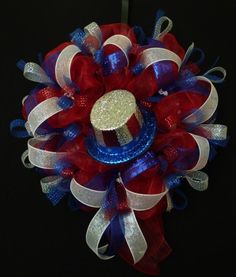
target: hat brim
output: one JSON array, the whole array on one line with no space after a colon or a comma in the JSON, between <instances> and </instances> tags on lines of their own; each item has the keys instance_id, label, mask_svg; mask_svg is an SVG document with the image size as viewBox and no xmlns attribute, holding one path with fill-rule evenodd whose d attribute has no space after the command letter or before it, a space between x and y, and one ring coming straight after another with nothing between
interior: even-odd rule
<instances>
[{"instance_id":1,"label":"hat brim","mask_svg":"<svg viewBox=\"0 0 236 277\"><path fill-rule=\"evenodd\" d=\"M96 160L103 163L112 165L124 163L129 161L137 157L149 149L154 140L157 130L157 125L155 116L152 112L142 109L143 119L144 119L144 123L139 135L131 142L123 146L117 147L105 147L98 144L95 136L91 136L86 139L86 145L88 153Z\"/></svg>"}]
</instances>

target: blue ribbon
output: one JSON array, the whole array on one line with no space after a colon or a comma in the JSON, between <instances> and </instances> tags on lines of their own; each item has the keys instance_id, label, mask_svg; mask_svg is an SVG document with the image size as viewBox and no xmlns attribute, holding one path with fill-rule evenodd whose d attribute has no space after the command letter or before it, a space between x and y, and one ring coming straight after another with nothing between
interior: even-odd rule
<instances>
[{"instance_id":1,"label":"blue ribbon","mask_svg":"<svg viewBox=\"0 0 236 277\"><path fill-rule=\"evenodd\" d=\"M86 33L81 29L79 28L78 27L75 31L70 34L71 40L76 46L78 46L84 55L88 54L88 50L85 44Z\"/></svg>"},{"instance_id":2,"label":"blue ribbon","mask_svg":"<svg viewBox=\"0 0 236 277\"><path fill-rule=\"evenodd\" d=\"M20 59L16 64L19 69L23 72L24 72L24 68L26 64L26 62L22 59Z\"/></svg>"},{"instance_id":3,"label":"blue ribbon","mask_svg":"<svg viewBox=\"0 0 236 277\"><path fill-rule=\"evenodd\" d=\"M78 124L74 123L73 123L64 130L63 134L66 140L70 141L71 140L75 139L80 133L80 128Z\"/></svg>"},{"instance_id":4,"label":"blue ribbon","mask_svg":"<svg viewBox=\"0 0 236 277\"><path fill-rule=\"evenodd\" d=\"M108 55L103 58L103 70L105 75L109 75L118 71L125 67L127 65L127 61L125 55L120 51L118 51L113 53L109 55Z\"/></svg>"},{"instance_id":5,"label":"blue ribbon","mask_svg":"<svg viewBox=\"0 0 236 277\"><path fill-rule=\"evenodd\" d=\"M50 190L46 195L49 200L50 200L53 205L54 206L58 204L64 196L70 192L70 180L63 179L57 186L50 189Z\"/></svg>"},{"instance_id":6,"label":"blue ribbon","mask_svg":"<svg viewBox=\"0 0 236 277\"><path fill-rule=\"evenodd\" d=\"M62 96L58 99L58 103L57 104L64 110L69 109L73 104L73 100L67 96L64 95Z\"/></svg>"},{"instance_id":7,"label":"blue ribbon","mask_svg":"<svg viewBox=\"0 0 236 277\"><path fill-rule=\"evenodd\" d=\"M125 184L126 184L134 178L136 177L150 168L160 163L160 159L156 156L154 152L149 151L142 156L143 157L138 158L129 166L127 166L127 168L125 171L121 172L121 177L124 183Z\"/></svg>"},{"instance_id":8,"label":"blue ribbon","mask_svg":"<svg viewBox=\"0 0 236 277\"><path fill-rule=\"evenodd\" d=\"M18 138L25 138L29 137L29 135L25 128L25 121L21 119L16 119L12 121L11 120L10 127L10 131L12 135Z\"/></svg>"}]
</instances>

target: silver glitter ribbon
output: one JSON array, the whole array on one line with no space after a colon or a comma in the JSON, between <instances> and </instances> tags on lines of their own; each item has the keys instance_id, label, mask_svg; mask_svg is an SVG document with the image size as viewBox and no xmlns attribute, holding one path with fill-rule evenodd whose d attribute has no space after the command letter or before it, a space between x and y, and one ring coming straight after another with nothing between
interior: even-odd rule
<instances>
[{"instance_id":1,"label":"silver glitter ribbon","mask_svg":"<svg viewBox=\"0 0 236 277\"><path fill-rule=\"evenodd\" d=\"M171 19L165 16L162 16L156 23L155 28L154 26L154 30L153 39L159 40L162 37L169 32L170 32L173 26L173 23ZM166 24L167 21L167 26L162 31L163 24Z\"/></svg>"},{"instance_id":2,"label":"silver glitter ribbon","mask_svg":"<svg viewBox=\"0 0 236 277\"><path fill-rule=\"evenodd\" d=\"M55 75L57 82L61 88L63 88L69 84L67 83L71 81L71 67L73 59L77 54L81 52L81 50L75 45L69 45L62 50L57 59L55 67Z\"/></svg>"},{"instance_id":3,"label":"silver glitter ribbon","mask_svg":"<svg viewBox=\"0 0 236 277\"><path fill-rule=\"evenodd\" d=\"M226 140L227 138L227 126L219 124L201 124L200 126L195 129L201 129L205 131L204 133L204 137L208 138L206 139L217 140Z\"/></svg>"},{"instance_id":4,"label":"silver glitter ribbon","mask_svg":"<svg viewBox=\"0 0 236 277\"><path fill-rule=\"evenodd\" d=\"M48 176L41 179L40 182L43 194L44 193L49 193L51 189L51 188L56 187L57 187L57 186L63 179L64 178L54 175L56 176Z\"/></svg>"},{"instance_id":5,"label":"silver glitter ribbon","mask_svg":"<svg viewBox=\"0 0 236 277\"><path fill-rule=\"evenodd\" d=\"M208 187L208 175L205 173L201 171L195 171L191 172L187 172L185 176L186 180L187 180L191 187L198 191L205 191Z\"/></svg>"},{"instance_id":6,"label":"silver glitter ribbon","mask_svg":"<svg viewBox=\"0 0 236 277\"><path fill-rule=\"evenodd\" d=\"M208 97L204 103L199 108L189 115L183 119L183 123L189 124L193 124L197 123L198 125L204 122L205 122L212 117L212 116L215 112L217 108L218 102L218 96L217 91L212 82L207 78L203 76L197 76L197 80L207 82L210 86L210 92Z\"/></svg>"},{"instance_id":7,"label":"silver glitter ribbon","mask_svg":"<svg viewBox=\"0 0 236 277\"><path fill-rule=\"evenodd\" d=\"M63 110L58 104L57 106L58 98L59 97L54 97L47 99L40 103L29 113L28 118L26 125L28 125L28 128L34 137L37 133L37 130L40 126L41 124L54 115L58 113Z\"/></svg>"},{"instance_id":8,"label":"silver glitter ribbon","mask_svg":"<svg viewBox=\"0 0 236 277\"><path fill-rule=\"evenodd\" d=\"M192 43L188 48L185 53L185 55L182 61L181 66L185 65L188 60L194 49L194 43Z\"/></svg>"},{"instance_id":9,"label":"silver glitter ribbon","mask_svg":"<svg viewBox=\"0 0 236 277\"><path fill-rule=\"evenodd\" d=\"M142 194L133 192L125 188L127 196L128 204L131 210L130 212L123 216L124 224L124 236L128 246L133 258L134 264L141 260L145 253L147 249L147 244L145 239L139 226L134 213L134 210L139 211L144 211L150 209L159 203L163 196L167 194L168 189L158 194ZM104 259L109 259L113 257L104 254L105 247L100 248L99 244L106 229L110 225L111 221L105 216L105 212L101 207L103 201L106 196L106 191L99 191L87 188L81 185L74 179L72 179L70 187L72 193L77 200L86 205L92 207L96 208L100 208L90 223L87 230L86 237L86 241L88 245L91 249L99 258ZM118 178L118 181L122 183L122 179Z\"/></svg>"},{"instance_id":10,"label":"silver glitter ribbon","mask_svg":"<svg viewBox=\"0 0 236 277\"><path fill-rule=\"evenodd\" d=\"M31 162L27 162L28 156L28 149L26 150L22 153L21 158L22 163L25 167L30 169L34 167L33 163L32 165Z\"/></svg>"},{"instance_id":11,"label":"silver glitter ribbon","mask_svg":"<svg viewBox=\"0 0 236 277\"><path fill-rule=\"evenodd\" d=\"M37 145L42 141L40 141L34 138L28 140L28 157L31 164L37 167L44 169L54 169L57 162L58 161L64 158L66 153L64 152L56 152L44 150L40 149Z\"/></svg>"},{"instance_id":12,"label":"silver glitter ribbon","mask_svg":"<svg viewBox=\"0 0 236 277\"><path fill-rule=\"evenodd\" d=\"M213 83L222 83L226 77L227 73L225 69L222 67L215 67L213 68L212 68L205 73L204 76L208 77ZM212 79L209 77L211 73L215 73L213 72L218 72L218 74L221 73L222 75L222 77L221 78L213 79Z\"/></svg>"},{"instance_id":13,"label":"silver glitter ribbon","mask_svg":"<svg viewBox=\"0 0 236 277\"><path fill-rule=\"evenodd\" d=\"M98 44L96 48L94 48L94 45L90 46L89 45L89 49L93 55L97 49L98 50L100 48L102 41L102 33L100 28L96 22L93 22L84 27L84 29L85 33L86 33L96 38L98 42Z\"/></svg>"},{"instance_id":14,"label":"silver glitter ribbon","mask_svg":"<svg viewBox=\"0 0 236 277\"><path fill-rule=\"evenodd\" d=\"M195 141L197 145L199 151L199 155L198 160L195 166L191 169L186 172L189 172L196 171L200 170L206 166L209 157L210 151L210 146L208 140L209 139L204 138L204 137L189 133Z\"/></svg>"},{"instance_id":15,"label":"silver glitter ribbon","mask_svg":"<svg viewBox=\"0 0 236 277\"><path fill-rule=\"evenodd\" d=\"M143 65L145 69L154 64L155 63L163 61L171 61L177 64L178 68L180 68L181 62L181 60L179 56L173 52L167 49L155 47L144 50L142 53L140 61Z\"/></svg>"},{"instance_id":16,"label":"silver glitter ribbon","mask_svg":"<svg viewBox=\"0 0 236 277\"><path fill-rule=\"evenodd\" d=\"M132 44L129 38L123 35L113 35L104 42L103 47L105 47L107 45L113 45L117 47L122 51L126 58L127 62L127 67L129 64L128 53L130 49L132 46Z\"/></svg>"},{"instance_id":17,"label":"silver glitter ribbon","mask_svg":"<svg viewBox=\"0 0 236 277\"><path fill-rule=\"evenodd\" d=\"M53 81L48 77L46 73L38 64L31 62L27 63L25 65L23 74L25 78L31 81L39 83L48 84L53 84Z\"/></svg>"},{"instance_id":18,"label":"silver glitter ribbon","mask_svg":"<svg viewBox=\"0 0 236 277\"><path fill-rule=\"evenodd\" d=\"M45 169L54 169L55 163L66 155L64 152L56 152L48 151L40 149L37 145L39 145L43 141L47 141L56 134L54 133L43 135L37 134L37 131L41 124L47 120L54 115L63 110L57 105L58 99L57 97L52 97L40 103L30 112L28 116L28 120L25 124L25 127L29 134L29 135L35 137L28 140L28 149L22 153L21 159L23 164L26 168L31 168L35 166ZM27 163L27 157L30 160Z\"/></svg>"}]
</instances>

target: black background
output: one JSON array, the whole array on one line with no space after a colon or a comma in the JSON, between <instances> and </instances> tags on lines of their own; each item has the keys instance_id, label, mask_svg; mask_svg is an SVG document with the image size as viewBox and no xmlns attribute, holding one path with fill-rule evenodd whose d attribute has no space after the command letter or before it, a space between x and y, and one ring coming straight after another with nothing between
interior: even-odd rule
<instances>
[{"instance_id":1,"label":"black background","mask_svg":"<svg viewBox=\"0 0 236 277\"><path fill-rule=\"evenodd\" d=\"M72 213L63 202L54 208L40 191L39 177L34 171L25 169L20 161L20 156L26 147L26 141L12 138L9 132L9 121L20 117L21 100L34 85L25 79L15 65L19 58L37 62L38 52L46 53L60 43L68 39L68 34L77 27L82 27L93 21L99 24L116 22L120 21L121 0L79 1L70 0L64 1L44 1L6 1L2 9L1 24L2 69L1 86L1 146L4 169L1 174L6 180L1 182L2 189L7 192L3 196L5 220L1 226L4 230L3 253L6 259L7 271L1 276L18 277L50 276L55 277L96 276L144 276L117 257L109 261L100 261L88 248L85 241L85 232L92 215L81 212ZM234 222L235 218L234 203L236 195L235 186L235 135L236 125L234 76L235 70L234 24L236 7L235 1L191 0L172 1L168 0L132 0L130 12L130 25L142 25L146 33L151 35L156 12L159 8L163 9L174 22L173 32L185 48L193 41L206 52L205 70L213 64L217 56L221 55L220 64L227 69L228 75L225 83L218 86L220 102L218 122L228 125L230 140L228 147L220 152L214 161L209 164L205 170L210 176L209 190L201 194L185 187L189 200L189 206L183 211L174 211L164 216L167 239L173 249L173 253L162 265L161 277L194 276L210 275L227 276L234 269L235 231Z\"/></svg>"}]
</instances>

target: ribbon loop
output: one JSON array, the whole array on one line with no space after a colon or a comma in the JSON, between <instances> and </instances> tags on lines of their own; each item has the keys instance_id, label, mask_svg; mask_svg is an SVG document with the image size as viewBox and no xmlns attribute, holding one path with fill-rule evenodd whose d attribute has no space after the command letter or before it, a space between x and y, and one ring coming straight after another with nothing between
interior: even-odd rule
<instances>
[{"instance_id":1,"label":"ribbon loop","mask_svg":"<svg viewBox=\"0 0 236 277\"><path fill-rule=\"evenodd\" d=\"M208 161L209 156L210 152L210 147L209 143L207 139L200 136L189 133L192 136L196 143L198 147L199 153L199 157L197 162L195 166L191 169L186 172L188 172L200 170L205 167Z\"/></svg>"},{"instance_id":2,"label":"ribbon loop","mask_svg":"<svg viewBox=\"0 0 236 277\"><path fill-rule=\"evenodd\" d=\"M132 46L132 44L129 38L123 35L113 35L104 42L103 47L105 47L107 45L113 45L119 48L125 56L127 63L127 67L129 64L128 53L130 49Z\"/></svg>"},{"instance_id":3,"label":"ribbon loop","mask_svg":"<svg viewBox=\"0 0 236 277\"><path fill-rule=\"evenodd\" d=\"M173 23L171 19L165 16L163 16L161 17L157 20L155 27L154 28L153 40L154 39L158 40L166 34L170 32L173 26ZM163 29L165 30L162 30L164 23L167 23L167 26Z\"/></svg>"},{"instance_id":4,"label":"ribbon loop","mask_svg":"<svg viewBox=\"0 0 236 277\"><path fill-rule=\"evenodd\" d=\"M91 22L91 23L84 27L84 29L85 33L86 33L94 37L95 37L98 42L98 44L96 48L96 50L100 48L102 41L102 33L100 28L96 22Z\"/></svg>"},{"instance_id":5,"label":"ribbon loop","mask_svg":"<svg viewBox=\"0 0 236 277\"><path fill-rule=\"evenodd\" d=\"M22 153L21 158L22 163L25 167L30 169L34 167L34 166L31 162L27 162L28 156L28 149L26 150Z\"/></svg>"},{"instance_id":6,"label":"ribbon loop","mask_svg":"<svg viewBox=\"0 0 236 277\"><path fill-rule=\"evenodd\" d=\"M210 92L207 99L206 100L199 108L189 115L182 120L183 123L188 124L196 124L198 125L205 122L212 117L215 112L217 108L218 102L218 96L216 88L214 86L210 80L203 76L197 76L197 80L207 82L210 86Z\"/></svg>"},{"instance_id":7,"label":"ribbon loop","mask_svg":"<svg viewBox=\"0 0 236 277\"><path fill-rule=\"evenodd\" d=\"M57 82L61 88L63 88L67 86L70 81L71 83L71 67L73 59L77 54L81 52L81 50L75 45L69 45L62 50L57 59L55 67L55 75Z\"/></svg>"},{"instance_id":8,"label":"ribbon loop","mask_svg":"<svg viewBox=\"0 0 236 277\"><path fill-rule=\"evenodd\" d=\"M99 248L99 244L105 231L110 224L110 220L105 216L104 209L100 208L91 221L87 229L86 236L86 241L91 250L101 259L106 260L113 258L115 256L106 255L104 254L107 248L106 246Z\"/></svg>"},{"instance_id":9,"label":"ribbon loop","mask_svg":"<svg viewBox=\"0 0 236 277\"><path fill-rule=\"evenodd\" d=\"M106 190L104 191L100 191L91 189L81 185L74 179L72 179L70 187L72 193L75 198L82 203L86 205L91 207L98 208L100 207L104 198L106 194Z\"/></svg>"},{"instance_id":10,"label":"ribbon loop","mask_svg":"<svg viewBox=\"0 0 236 277\"><path fill-rule=\"evenodd\" d=\"M24 71L23 74L25 78L29 80L34 82L46 84L50 85L53 84L53 81L49 78L44 70L37 64L32 62L27 62L24 67Z\"/></svg>"},{"instance_id":11,"label":"ribbon loop","mask_svg":"<svg viewBox=\"0 0 236 277\"><path fill-rule=\"evenodd\" d=\"M201 130L201 128L204 132L203 136L210 140L226 140L227 138L227 127L226 125L216 124L201 124L200 126L195 129L197 129Z\"/></svg>"},{"instance_id":12,"label":"ribbon loop","mask_svg":"<svg viewBox=\"0 0 236 277\"><path fill-rule=\"evenodd\" d=\"M34 138L28 140L28 155L30 163L35 166L40 168L47 169L54 169L55 165L56 164L58 160L60 160L64 158L66 153L64 152L55 152L44 150L41 149L37 147L37 143L41 142Z\"/></svg>"},{"instance_id":13,"label":"ribbon loop","mask_svg":"<svg viewBox=\"0 0 236 277\"><path fill-rule=\"evenodd\" d=\"M155 47L144 50L142 53L141 60L142 61L140 61L144 68L146 69L150 66L158 62L165 61L171 61L178 65L178 69L179 68L181 64L181 60L179 56L173 52L167 49Z\"/></svg>"},{"instance_id":14,"label":"ribbon loop","mask_svg":"<svg viewBox=\"0 0 236 277\"><path fill-rule=\"evenodd\" d=\"M127 189L126 190L127 196L130 208L137 211L143 211L148 210L152 208L159 203L162 198L167 194L168 190L169 189L164 189L166 190L161 193L155 194L142 194L133 192Z\"/></svg>"},{"instance_id":15,"label":"ribbon loop","mask_svg":"<svg viewBox=\"0 0 236 277\"><path fill-rule=\"evenodd\" d=\"M205 55L203 51L199 48L195 48L194 45L194 41L188 48L183 59L181 66L182 67L187 64L187 63L189 60L191 56L194 52L198 52L200 55L199 59L193 63L196 63L194 64L200 65L203 61L205 57Z\"/></svg>"},{"instance_id":16,"label":"ribbon loop","mask_svg":"<svg viewBox=\"0 0 236 277\"><path fill-rule=\"evenodd\" d=\"M32 133L33 136L35 136L38 128L40 127L40 125L52 116L59 112L63 110L57 103L59 98L57 97L52 97L48 99L47 99L39 104L29 113L28 118L28 124L29 128Z\"/></svg>"},{"instance_id":17,"label":"ribbon loop","mask_svg":"<svg viewBox=\"0 0 236 277\"><path fill-rule=\"evenodd\" d=\"M186 180L187 180L191 187L198 191L205 191L208 187L208 175L205 173L201 171L195 171L193 172L187 172L187 174L185 176Z\"/></svg>"},{"instance_id":18,"label":"ribbon loop","mask_svg":"<svg viewBox=\"0 0 236 277\"><path fill-rule=\"evenodd\" d=\"M227 74L226 70L222 67L215 67L211 69L206 72L203 76L204 76L210 80L212 81L210 82L217 83L222 83L225 79ZM212 74L213 73L219 73L217 74L221 73L222 75L222 77L220 77L216 75Z\"/></svg>"},{"instance_id":19,"label":"ribbon loop","mask_svg":"<svg viewBox=\"0 0 236 277\"><path fill-rule=\"evenodd\" d=\"M41 179L40 182L43 194L44 193L49 193L50 189L51 189L59 185L59 184L63 179L63 178L56 175L54 176L48 176Z\"/></svg>"}]
</instances>

